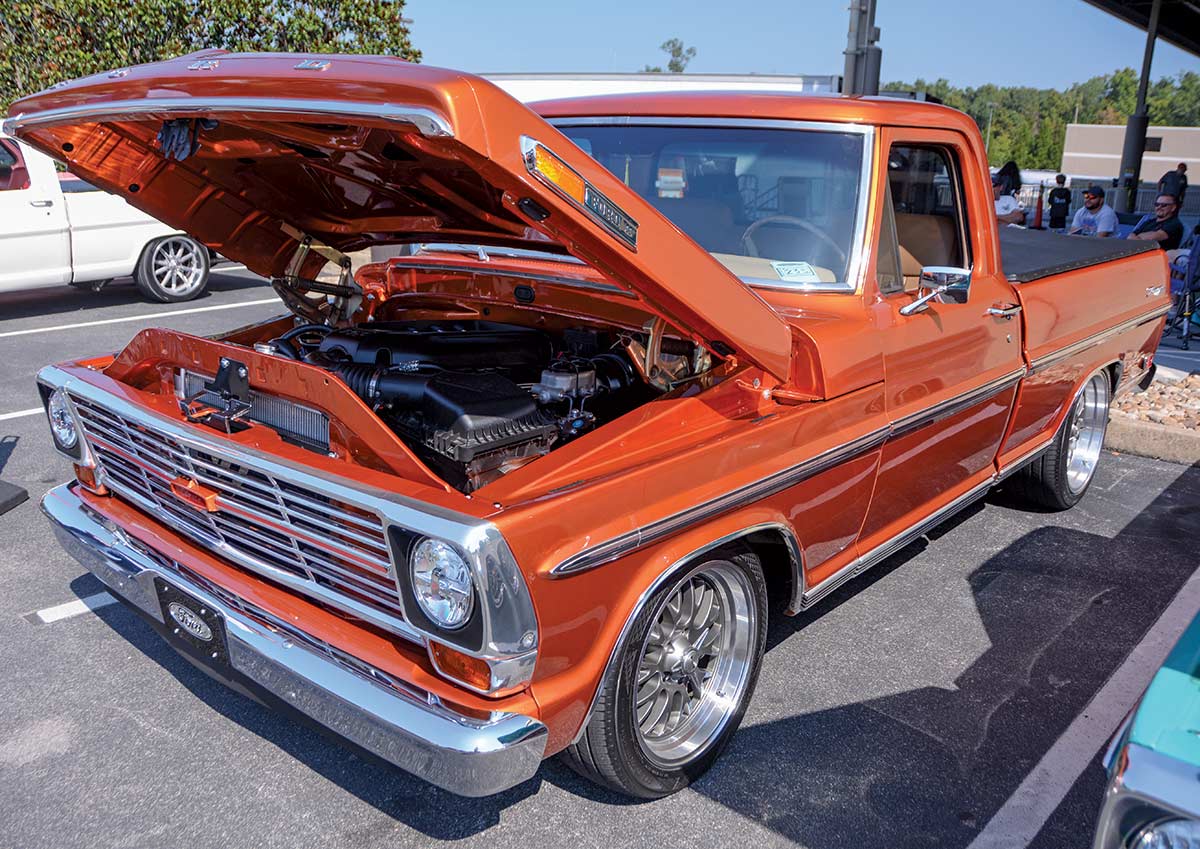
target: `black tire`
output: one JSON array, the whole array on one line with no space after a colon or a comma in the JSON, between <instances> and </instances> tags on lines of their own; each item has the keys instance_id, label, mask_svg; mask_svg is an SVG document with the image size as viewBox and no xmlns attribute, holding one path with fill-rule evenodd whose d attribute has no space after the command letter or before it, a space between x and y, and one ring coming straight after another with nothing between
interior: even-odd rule
<instances>
[{"instance_id":1,"label":"black tire","mask_svg":"<svg viewBox=\"0 0 1200 849\"><path fill-rule=\"evenodd\" d=\"M591 716L579 740L564 752L565 759L571 767L586 778L623 794L644 799L660 798L680 791L707 771L722 752L740 724L756 684L766 640L768 604L766 585L759 558L743 548L710 552L703 559L679 571L652 595L632 624L614 662L606 672ZM742 676L737 685L742 691L732 710L725 713L695 751L678 762L665 767L649 754L638 726L634 687L647 639L672 597L689 582L713 574L705 569L720 569L723 574L733 574L728 566L746 578L739 588L748 590L747 610L754 610L753 622L744 631L754 644L747 647ZM704 693L718 686L719 675L704 683ZM679 727L701 716L700 708Z\"/></svg>"},{"instance_id":2,"label":"black tire","mask_svg":"<svg viewBox=\"0 0 1200 849\"><path fill-rule=\"evenodd\" d=\"M135 269L134 280L139 289L148 299L163 303L176 303L191 300L201 295L206 290L210 271L210 262L207 248L190 237L177 234L156 239L146 245Z\"/></svg>"},{"instance_id":3,"label":"black tire","mask_svg":"<svg viewBox=\"0 0 1200 849\"><path fill-rule=\"evenodd\" d=\"M1075 396L1054 440L1045 451L1013 476L1012 481L1017 492L1027 500L1049 509L1059 511L1071 508L1081 500L1090 486L1101 454L1100 450L1106 430L1112 394L1110 381L1106 372L1102 371L1091 376ZM1094 461L1088 469L1083 467L1076 457L1076 466L1072 466L1073 453L1077 453L1080 435L1075 426L1091 428L1087 439L1095 441Z\"/></svg>"}]
</instances>

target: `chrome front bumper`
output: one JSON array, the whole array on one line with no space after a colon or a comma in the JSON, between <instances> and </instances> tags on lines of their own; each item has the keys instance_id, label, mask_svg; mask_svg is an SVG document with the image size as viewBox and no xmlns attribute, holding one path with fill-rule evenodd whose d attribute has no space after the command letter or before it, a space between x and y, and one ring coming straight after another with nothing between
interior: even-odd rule
<instances>
[{"instance_id":1,"label":"chrome front bumper","mask_svg":"<svg viewBox=\"0 0 1200 849\"><path fill-rule=\"evenodd\" d=\"M289 708L323 728L390 763L446 790L465 796L483 796L503 791L534 776L544 755L548 731L533 717L496 711L486 720L464 716L430 696L388 681L390 677L359 662L353 664L314 638L304 639L301 633L268 626L260 616L251 615L245 605L236 605L156 558L89 509L68 484L50 490L41 503L63 548L104 583L119 598L165 629L154 581L158 579L185 592L224 618L230 666L206 665L206 671L233 687L245 689L270 705ZM197 653L187 653L192 662L203 663Z\"/></svg>"}]
</instances>

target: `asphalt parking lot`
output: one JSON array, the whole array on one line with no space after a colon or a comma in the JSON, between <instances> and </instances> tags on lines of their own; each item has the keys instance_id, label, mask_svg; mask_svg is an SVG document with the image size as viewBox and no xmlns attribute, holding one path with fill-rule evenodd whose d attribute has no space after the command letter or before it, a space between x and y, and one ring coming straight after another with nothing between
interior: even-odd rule
<instances>
[{"instance_id":1,"label":"asphalt parking lot","mask_svg":"<svg viewBox=\"0 0 1200 849\"><path fill-rule=\"evenodd\" d=\"M1105 783L1099 760L1109 736L1200 602L1200 469L1107 453L1088 497L1075 510L1058 515L1029 511L999 491L798 618L775 621L758 689L742 729L717 767L694 787L664 801L634 804L594 788L557 761L547 762L533 780L495 798L464 800L357 756L213 683L172 651L132 613L99 597L94 610L71 602L100 595L101 585L58 550L36 503L48 488L68 479L68 465L53 452L32 379L44 363L117 349L141 327L163 325L205 335L281 312L268 287L246 272L221 272L206 299L178 306L144 304L130 286L97 293L63 289L0 296L0 478L29 489L30 500L0 520L0 847L306 846L401 847L437 844L548 847L790 845L827 849L851 847L1087 847Z\"/></svg>"}]
</instances>

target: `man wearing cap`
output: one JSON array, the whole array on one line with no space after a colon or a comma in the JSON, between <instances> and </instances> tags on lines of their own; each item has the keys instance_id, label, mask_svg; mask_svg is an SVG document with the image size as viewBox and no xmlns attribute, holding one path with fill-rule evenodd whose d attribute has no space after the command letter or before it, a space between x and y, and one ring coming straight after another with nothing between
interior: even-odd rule
<instances>
[{"instance_id":1,"label":"man wearing cap","mask_svg":"<svg viewBox=\"0 0 1200 849\"><path fill-rule=\"evenodd\" d=\"M1179 246L1184 234L1183 226L1178 217L1178 202L1175 196L1168 194L1160 194L1156 200L1153 214L1147 214L1127 237L1133 239L1157 241L1163 250L1173 250Z\"/></svg>"},{"instance_id":2,"label":"man wearing cap","mask_svg":"<svg viewBox=\"0 0 1200 849\"><path fill-rule=\"evenodd\" d=\"M1024 223L1026 216L1017 199L1007 191L1008 187L1005 178L996 173L992 178L994 202L997 219L1000 224L1013 224L1020 225Z\"/></svg>"},{"instance_id":3,"label":"man wearing cap","mask_svg":"<svg viewBox=\"0 0 1200 849\"><path fill-rule=\"evenodd\" d=\"M1096 184L1085 189L1083 196L1083 207L1076 211L1069 233L1088 236L1111 237L1117 231L1118 222L1115 212L1104 201L1104 189Z\"/></svg>"}]
</instances>

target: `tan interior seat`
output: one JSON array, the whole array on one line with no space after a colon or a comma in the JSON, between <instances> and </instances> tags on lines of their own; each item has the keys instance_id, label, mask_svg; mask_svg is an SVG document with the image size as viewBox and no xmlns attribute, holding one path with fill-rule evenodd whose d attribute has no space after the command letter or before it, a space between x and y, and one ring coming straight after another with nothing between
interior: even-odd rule
<instances>
[{"instance_id":1,"label":"tan interior seat","mask_svg":"<svg viewBox=\"0 0 1200 849\"><path fill-rule=\"evenodd\" d=\"M921 268L927 266L958 264L957 235L954 221L950 216L931 214L896 213L895 218L902 272L906 289L914 289L918 283Z\"/></svg>"}]
</instances>

